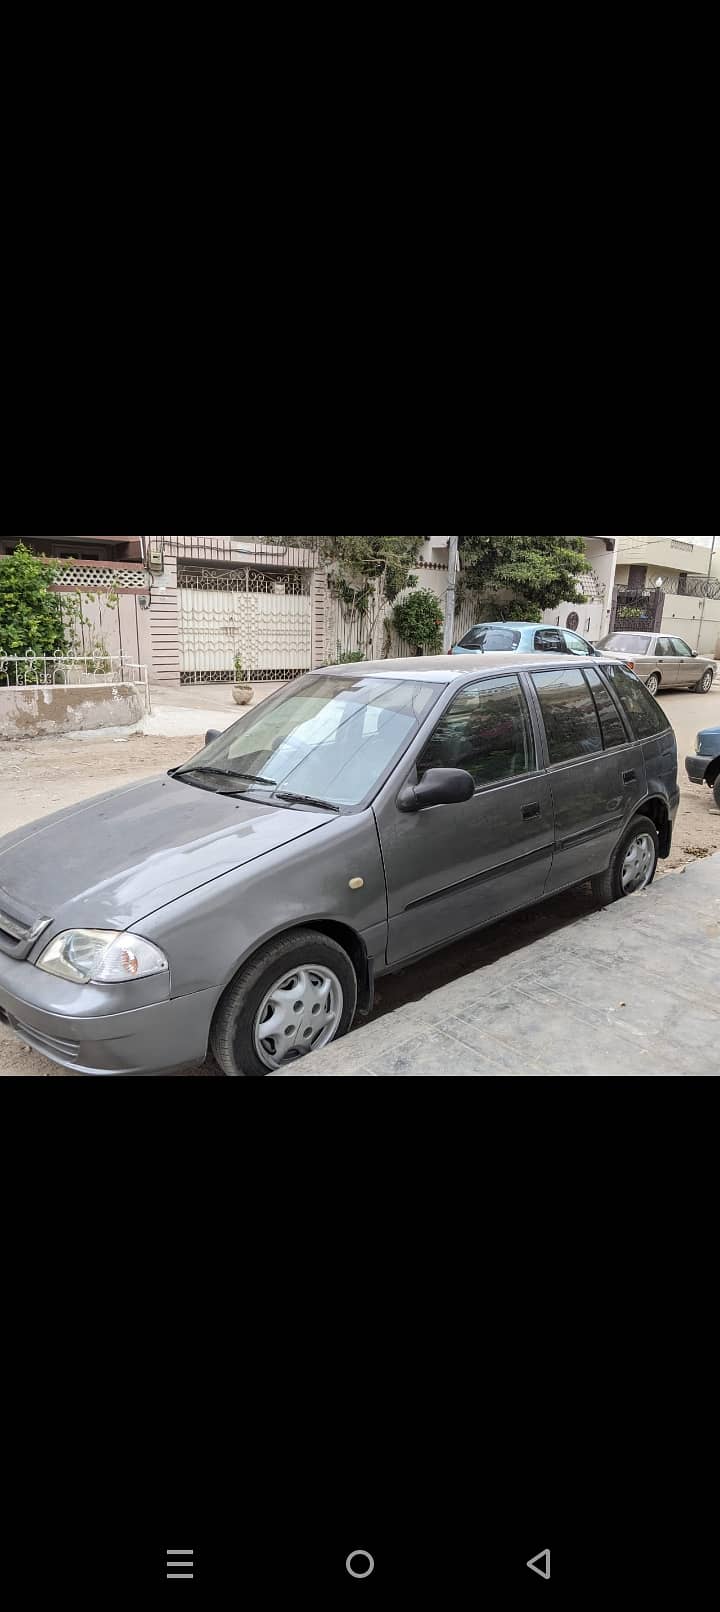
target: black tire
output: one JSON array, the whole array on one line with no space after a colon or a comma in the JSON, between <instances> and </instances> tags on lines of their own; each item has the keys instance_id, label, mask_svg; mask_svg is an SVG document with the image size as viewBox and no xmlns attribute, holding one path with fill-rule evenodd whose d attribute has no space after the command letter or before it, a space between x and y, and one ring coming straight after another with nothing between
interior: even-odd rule
<instances>
[{"instance_id":1,"label":"black tire","mask_svg":"<svg viewBox=\"0 0 720 1612\"><path fill-rule=\"evenodd\" d=\"M716 805L720 810L720 773L713 784L713 794Z\"/></svg>"},{"instance_id":2,"label":"black tire","mask_svg":"<svg viewBox=\"0 0 720 1612\"><path fill-rule=\"evenodd\" d=\"M712 668L707 668L703 675L698 681L693 690L698 693L707 693L712 689L714 678L714 673Z\"/></svg>"},{"instance_id":3,"label":"black tire","mask_svg":"<svg viewBox=\"0 0 720 1612\"><path fill-rule=\"evenodd\" d=\"M653 673L646 681L646 686L649 692L654 696L656 696L660 686L660 678L657 673Z\"/></svg>"},{"instance_id":4,"label":"black tire","mask_svg":"<svg viewBox=\"0 0 720 1612\"><path fill-rule=\"evenodd\" d=\"M277 938L258 953L234 979L224 993L217 1008L210 1034L212 1052L223 1073L229 1076L264 1077L271 1072L257 1053L254 1037L256 1019L265 997L282 975L298 968L324 967L333 972L341 985L343 996L343 1012L334 1039L344 1035L352 1025L357 1005L358 983L353 965L348 955L336 941L312 929L302 929ZM294 1066L288 1063L285 1067L289 1073Z\"/></svg>"},{"instance_id":5,"label":"black tire","mask_svg":"<svg viewBox=\"0 0 720 1612\"><path fill-rule=\"evenodd\" d=\"M651 837L654 849L654 853L651 873L642 888L647 888L654 878L659 854L659 837L654 823L647 817L639 815L629 824L617 846L607 870L591 880L593 894L600 905L607 906L633 892L624 888L622 880L622 872L626 856L634 840L645 833Z\"/></svg>"}]
</instances>

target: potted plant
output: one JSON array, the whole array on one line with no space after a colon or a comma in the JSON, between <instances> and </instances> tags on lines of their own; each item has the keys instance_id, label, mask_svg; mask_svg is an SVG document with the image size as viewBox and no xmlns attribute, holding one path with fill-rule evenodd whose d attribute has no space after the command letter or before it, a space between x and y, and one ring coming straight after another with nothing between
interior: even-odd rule
<instances>
[{"instance_id":1,"label":"potted plant","mask_svg":"<svg viewBox=\"0 0 720 1612\"><path fill-rule=\"evenodd\" d=\"M235 679L232 691L234 701L239 705L245 705L251 702L253 693L252 686L248 680L242 662L242 658L238 653L233 660Z\"/></svg>"}]
</instances>

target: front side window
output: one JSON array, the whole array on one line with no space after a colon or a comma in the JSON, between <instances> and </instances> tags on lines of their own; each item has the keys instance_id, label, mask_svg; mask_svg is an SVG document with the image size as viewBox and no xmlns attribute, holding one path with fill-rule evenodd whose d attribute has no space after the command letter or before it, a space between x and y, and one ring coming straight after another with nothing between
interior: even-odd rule
<instances>
[{"instance_id":1,"label":"front side window","mask_svg":"<svg viewBox=\"0 0 720 1612\"><path fill-rule=\"evenodd\" d=\"M526 703L517 676L508 676L474 685L458 695L441 719L418 763L419 777L432 767L456 767L469 771L477 788L510 781L535 770L534 747Z\"/></svg>"},{"instance_id":2,"label":"front side window","mask_svg":"<svg viewBox=\"0 0 720 1612\"><path fill-rule=\"evenodd\" d=\"M555 764L602 752L603 744L599 720L590 690L581 670L570 669L533 673L533 680L540 702L547 739L550 764Z\"/></svg>"},{"instance_id":3,"label":"front side window","mask_svg":"<svg viewBox=\"0 0 720 1612\"><path fill-rule=\"evenodd\" d=\"M320 798L336 806L355 806L372 793L391 764L401 756L446 685L391 677L317 675L266 702L234 725L177 772L176 776L204 771L219 787L267 793L285 791Z\"/></svg>"},{"instance_id":4,"label":"front side window","mask_svg":"<svg viewBox=\"0 0 720 1612\"><path fill-rule=\"evenodd\" d=\"M612 663L605 668L606 673L630 722L631 729L637 739L646 738L667 730L671 725L662 708L638 677L625 668Z\"/></svg>"},{"instance_id":5,"label":"front side window","mask_svg":"<svg viewBox=\"0 0 720 1612\"><path fill-rule=\"evenodd\" d=\"M672 642L678 655L685 657L692 657L693 653L685 641L678 638L673 638Z\"/></svg>"},{"instance_id":6,"label":"front side window","mask_svg":"<svg viewBox=\"0 0 720 1612\"><path fill-rule=\"evenodd\" d=\"M592 650L589 644L582 638L578 635L569 631L565 631L563 635L567 652L579 655L583 655L587 656L592 654Z\"/></svg>"},{"instance_id":7,"label":"front side window","mask_svg":"<svg viewBox=\"0 0 720 1612\"><path fill-rule=\"evenodd\" d=\"M562 635L558 629L543 629L536 632L534 645L535 651L558 653L565 653L565 646Z\"/></svg>"},{"instance_id":8,"label":"front side window","mask_svg":"<svg viewBox=\"0 0 720 1612\"><path fill-rule=\"evenodd\" d=\"M469 649L480 650L484 652L513 651L517 649L521 640L521 631L508 627L490 627L481 625L472 629L461 641L459 647Z\"/></svg>"}]
</instances>

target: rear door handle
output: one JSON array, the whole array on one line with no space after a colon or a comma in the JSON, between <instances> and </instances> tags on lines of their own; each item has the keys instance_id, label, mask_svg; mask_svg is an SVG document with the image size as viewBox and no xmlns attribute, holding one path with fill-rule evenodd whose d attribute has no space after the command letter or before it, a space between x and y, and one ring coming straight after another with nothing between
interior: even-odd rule
<instances>
[{"instance_id":1,"label":"rear door handle","mask_svg":"<svg viewBox=\"0 0 720 1612\"><path fill-rule=\"evenodd\" d=\"M538 801L527 805L522 808L522 815L524 819L529 819L540 815L541 811L540 804Z\"/></svg>"},{"instance_id":2,"label":"rear door handle","mask_svg":"<svg viewBox=\"0 0 720 1612\"><path fill-rule=\"evenodd\" d=\"M637 773L633 770L623 771L622 778L623 776L623 782L627 784L637 781Z\"/></svg>"}]
</instances>

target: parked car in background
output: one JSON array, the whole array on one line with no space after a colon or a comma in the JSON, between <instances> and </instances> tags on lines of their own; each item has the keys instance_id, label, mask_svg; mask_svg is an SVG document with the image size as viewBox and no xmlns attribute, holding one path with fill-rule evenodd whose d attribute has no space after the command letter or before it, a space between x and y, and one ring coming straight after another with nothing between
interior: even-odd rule
<instances>
[{"instance_id":1,"label":"parked car in background","mask_svg":"<svg viewBox=\"0 0 720 1612\"><path fill-rule=\"evenodd\" d=\"M495 652L550 653L557 655L571 654L581 656L594 656L596 651L588 641L576 633L567 630L535 623L512 622L485 622L472 627L468 632L449 653L456 654L482 654Z\"/></svg>"},{"instance_id":2,"label":"parked car in background","mask_svg":"<svg viewBox=\"0 0 720 1612\"><path fill-rule=\"evenodd\" d=\"M625 665L593 657L497 654L475 659L417 658L338 666L307 674L270 697L171 773L124 787L0 838L0 1015L20 1039L70 1070L92 1074L172 1072L204 1059L209 1045L225 1074L255 1076L292 1071L296 1059L344 1034L373 1003L374 980L504 916L588 879L604 905L643 889L653 880L658 858L669 856L678 800L676 740L665 712Z\"/></svg>"},{"instance_id":3,"label":"parked car in background","mask_svg":"<svg viewBox=\"0 0 720 1612\"><path fill-rule=\"evenodd\" d=\"M652 694L676 688L692 689L696 692L707 693L712 687L715 670L714 659L697 655L682 639L661 634L618 631L607 635L596 644L595 648L600 655L621 656L643 681Z\"/></svg>"},{"instance_id":4,"label":"parked car in background","mask_svg":"<svg viewBox=\"0 0 720 1612\"><path fill-rule=\"evenodd\" d=\"M700 731L697 736L694 754L686 758L686 771L691 782L707 784L713 791L716 804L720 809L720 727L714 727Z\"/></svg>"}]
</instances>

